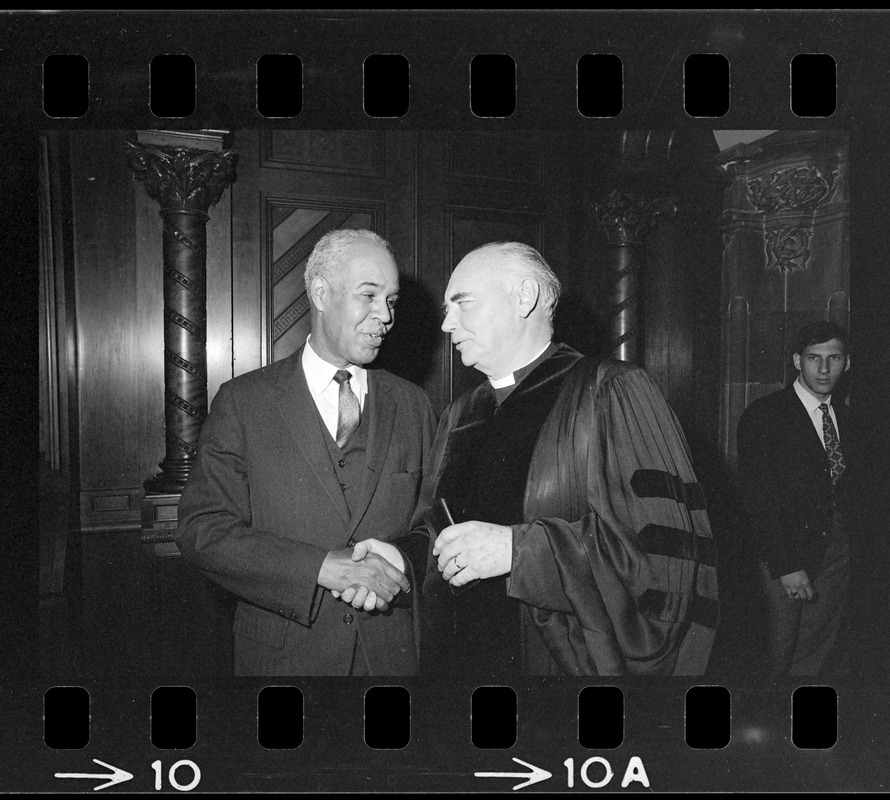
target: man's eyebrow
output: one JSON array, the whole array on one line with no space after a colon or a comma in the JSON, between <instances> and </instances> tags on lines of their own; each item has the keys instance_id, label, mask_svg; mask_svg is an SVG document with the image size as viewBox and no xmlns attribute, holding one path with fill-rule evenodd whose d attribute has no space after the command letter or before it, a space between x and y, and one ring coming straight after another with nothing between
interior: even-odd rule
<instances>
[{"instance_id":1,"label":"man's eyebrow","mask_svg":"<svg viewBox=\"0 0 890 800\"><path fill-rule=\"evenodd\" d=\"M448 302L455 303L470 296L470 293L466 292L456 292L441 305L441 310L443 314L447 314L448 306Z\"/></svg>"}]
</instances>

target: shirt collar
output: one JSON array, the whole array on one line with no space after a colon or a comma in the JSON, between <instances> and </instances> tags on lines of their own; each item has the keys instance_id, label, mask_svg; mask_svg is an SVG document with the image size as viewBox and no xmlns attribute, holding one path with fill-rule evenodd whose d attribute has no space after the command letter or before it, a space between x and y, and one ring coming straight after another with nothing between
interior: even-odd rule
<instances>
[{"instance_id":1,"label":"shirt collar","mask_svg":"<svg viewBox=\"0 0 890 800\"><path fill-rule=\"evenodd\" d=\"M809 413L811 414L815 412L823 402L830 406L831 404L831 395L823 401L813 396L802 384L799 375L793 383L794 390Z\"/></svg>"},{"instance_id":2,"label":"shirt collar","mask_svg":"<svg viewBox=\"0 0 890 800\"><path fill-rule=\"evenodd\" d=\"M498 379L489 379L492 387L495 389L499 389L514 385L516 383L515 372L512 372L507 375ZM551 342L549 342L532 358L516 372L521 371L524 367L534 362L543 355L546 350L550 347Z\"/></svg>"},{"instance_id":3,"label":"shirt collar","mask_svg":"<svg viewBox=\"0 0 890 800\"><path fill-rule=\"evenodd\" d=\"M341 369L345 369L350 372L362 392L367 392L367 370L357 365L349 365L345 367L339 367L328 362L320 357L310 345L311 333L307 338L302 355L302 364L308 387L313 394L318 395L325 391L333 381L335 373Z\"/></svg>"}]
</instances>

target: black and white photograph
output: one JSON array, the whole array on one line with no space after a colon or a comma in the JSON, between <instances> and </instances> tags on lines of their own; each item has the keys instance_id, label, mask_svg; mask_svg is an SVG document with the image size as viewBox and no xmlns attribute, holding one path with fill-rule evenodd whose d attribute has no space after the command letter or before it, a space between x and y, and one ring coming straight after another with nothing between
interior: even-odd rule
<instances>
[{"instance_id":1,"label":"black and white photograph","mask_svg":"<svg viewBox=\"0 0 890 800\"><path fill-rule=\"evenodd\" d=\"M0 373L8 419L2 487L8 614L3 679L0 787L6 791L260 792L879 791L886 788L890 646L890 375L881 361L890 347L890 155L890 53L881 45L890 26L887 12L481 10L5 11L3 113L7 347Z\"/></svg>"}]
</instances>

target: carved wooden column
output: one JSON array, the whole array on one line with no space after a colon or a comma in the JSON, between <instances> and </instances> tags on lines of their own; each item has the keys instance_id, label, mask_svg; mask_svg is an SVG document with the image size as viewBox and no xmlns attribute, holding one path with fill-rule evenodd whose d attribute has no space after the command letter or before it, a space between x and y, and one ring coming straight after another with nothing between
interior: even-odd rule
<instances>
[{"instance_id":1,"label":"carved wooden column","mask_svg":"<svg viewBox=\"0 0 890 800\"><path fill-rule=\"evenodd\" d=\"M640 275L645 259L644 239L660 215L673 215L676 211L675 203L665 198L651 199L613 189L601 203L594 204L596 217L606 237L609 263L612 279L610 294L610 326L612 353L613 357L638 364L641 355Z\"/></svg>"},{"instance_id":2,"label":"carved wooden column","mask_svg":"<svg viewBox=\"0 0 890 800\"><path fill-rule=\"evenodd\" d=\"M207 411L206 304L206 229L209 208L219 201L228 185L233 181L237 156L233 150L223 148L222 132L183 133L152 131L139 131L136 144L127 141L126 149L135 180L142 183L149 197L158 202L163 223L165 411L166 456L159 465L162 472L145 480L146 500L156 495L171 498L165 505L175 505L184 486L195 458L198 436ZM143 530L146 526L145 502L143 508Z\"/></svg>"},{"instance_id":3,"label":"carved wooden column","mask_svg":"<svg viewBox=\"0 0 890 800\"><path fill-rule=\"evenodd\" d=\"M849 244L848 147L845 133L833 131L781 131L747 144L741 144L719 153L717 167L727 180L721 224L724 242L722 275L723 343L723 374L720 415L720 446L722 455L732 467L736 460L736 429L741 414L750 402L781 387L795 376L791 355L797 331L802 325L822 318L849 327Z\"/></svg>"}]
</instances>

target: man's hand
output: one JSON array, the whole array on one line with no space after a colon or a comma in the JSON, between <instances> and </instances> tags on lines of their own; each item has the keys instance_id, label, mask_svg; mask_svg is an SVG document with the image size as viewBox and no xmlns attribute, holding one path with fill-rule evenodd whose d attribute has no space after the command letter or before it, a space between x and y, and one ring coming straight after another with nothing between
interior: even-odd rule
<instances>
[{"instance_id":1,"label":"man's hand","mask_svg":"<svg viewBox=\"0 0 890 800\"><path fill-rule=\"evenodd\" d=\"M401 551L395 546L387 542L379 540L373 538L369 538L358 542L353 549L352 558L355 561L363 560L368 553L373 553L383 558L388 561L399 570L404 573L405 569L404 558Z\"/></svg>"},{"instance_id":2,"label":"man's hand","mask_svg":"<svg viewBox=\"0 0 890 800\"><path fill-rule=\"evenodd\" d=\"M443 574L443 578L454 586L461 586L475 579L495 577L509 573L512 567L512 532L511 527L476 521L469 521L447 527L439 534L434 545L433 555L438 557L438 568Z\"/></svg>"},{"instance_id":3,"label":"man's hand","mask_svg":"<svg viewBox=\"0 0 890 800\"><path fill-rule=\"evenodd\" d=\"M807 573L803 569L798 571L781 576L780 580L785 591L791 601L813 600L816 594L811 585Z\"/></svg>"},{"instance_id":4,"label":"man's hand","mask_svg":"<svg viewBox=\"0 0 890 800\"><path fill-rule=\"evenodd\" d=\"M385 609L399 591L410 591L410 585L405 575L385 559L373 553L368 553L362 560L354 561L352 548L329 552L321 566L317 583L325 588L342 595L349 589L355 590L349 602L356 608L363 608L368 611Z\"/></svg>"},{"instance_id":5,"label":"man's hand","mask_svg":"<svg viewBox=\"0 0 890 800\"><path fill-rule=\"evenodd\" d=\"M370 552L383 558L403 573L405 569L404 558L400 550L395 546L377 539L371 538L357 543L352 552L352 561L359 561L364 559ZM339 598L357 608L362 607L363 601L363 596L359 594L359 586L351 586L342 592L332 591L335 598Z\"/></svg>"}]
</instances>

